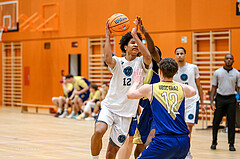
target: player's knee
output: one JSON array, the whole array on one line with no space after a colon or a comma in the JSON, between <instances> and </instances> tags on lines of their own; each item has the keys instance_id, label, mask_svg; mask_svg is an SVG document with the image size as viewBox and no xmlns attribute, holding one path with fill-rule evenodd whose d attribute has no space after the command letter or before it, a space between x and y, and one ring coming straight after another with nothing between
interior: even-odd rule
<instances>
[{"instance_id":1,"label":"player's knee","mask_svg":"<svg viewBox=\"0 0 240 159\"><path fill-rule=\"evenodd\" d=\"M102 138L105 132L105 129L101 127L97 127L96 126L94 135L99 138Z\"/></svg>"},{"instance_id":2,"label":"player's knee","mask_svg":"<svg viewBox=\"0 0 240 159\"><path fill-rule=\"evenodd\" d=\"M112 150L108 151L107 152L106 157L107 159L111 159L116 157L116 153L118 153Z\"/></svg>"},{"instance_id":3,"label":"player's knee","mask_svg":"<svg viewBox=\"0 0 240 159\"><path fill-rule=\"evenodd\" d=\"M66 104L70 104L71 101L68 97L66 100Z\"/></svg>"},{"instance_id":4,"label":"player's knee","mask_svg":"<svg viewBox=\"0 0 240 159\"><path fill-rule=\"evenodd\" d=\"M120 147L119 147L115 145L109 144L108 149L106 154L106 158L108 159L112 159L115 158L118 151Z\"/></svg>"}]
</instances>

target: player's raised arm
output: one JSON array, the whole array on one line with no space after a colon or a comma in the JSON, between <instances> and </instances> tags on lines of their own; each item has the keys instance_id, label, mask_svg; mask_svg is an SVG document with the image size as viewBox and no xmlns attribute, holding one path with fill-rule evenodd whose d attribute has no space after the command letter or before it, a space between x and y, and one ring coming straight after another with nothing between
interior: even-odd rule
<instances>
[{"instance_id":1,"label":"player's raised arm","mask_svg":"<svg viewBox=\"0 0 240 159\"><path fill-rule=\"evenodd\" d=\"M146 84L145 84L138 89L137 87L142 83L142 69L139 69L135 71L133 77L133 82L132 86L129 90L127 94L127 97L130 99L139 99L143 97L148 97L146 98L151 99L152 93L152 85Z\"/></svg>"},{"instance_id":2,"label":"player's raised arm","mask_svg":"<svg viewBox=\"0 0 240 159\"><path fill-rule=\"evenodd\" d=\"M139 48L139 49L143 56L143 60L145 64L146 68L148 68L152 61L152 58L148 49L147 49L139 38L137 34L138 26L138 21L136 18L134 22L135 26L132 30L131 34L136 42Z\"/></svg>"},{"instance_id":3,"label":"player's raised arm","mask_svg":"<svg viewBox=\"0 0 240 159\"><path fill-rule=\"evenodd\" d=\"M137 16L138 23L139 29L142 33L146 39L147 45L147 47L152 57L156 62L160 62L161 58L158 52L156 51L158 51L157 48L155 48L154 42L151 37L150 35L143 25L142 20L140 16Z\"/></svg>"},{"instance_id":4,"label":"player's raised arm","mask_svg":"<svg viewBox=\"0 0 240 159\"><path fill-rule=\"evenodd\" d=\"M110 37L111 33L109 29L109 18L106 23L105 30L106 28L106 38L105 47L104 56L104 60L109 67L112 68L116 65L116 63L115 59L112 58L112 53L110 41Z\"/></svg>"}]
</instances>

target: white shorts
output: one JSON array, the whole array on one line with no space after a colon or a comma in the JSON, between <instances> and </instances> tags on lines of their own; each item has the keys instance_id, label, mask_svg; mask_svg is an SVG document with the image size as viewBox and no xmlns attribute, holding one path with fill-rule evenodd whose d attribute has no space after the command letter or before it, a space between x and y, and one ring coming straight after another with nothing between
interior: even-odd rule
<instances>
[{"instance_id":1,"label":"white shorts","mask_svg":"<svg viewBox=\"0 0 240 159\"><path fill-rule=\"evenodd\" d=\"M115 145L119 147L121 147L125 141L128 134L130 125L132 120L132 117L125 117L119 116L113 113L106 107L102 107L102 108L99 114L96 122L103 122L107 124L109 128L110 125L111 127L110 138L114 144Z\"/></svg>"},{"instance_id":2,"label":"white shorts","mask_svg":"<svg viewBox=\"0 0 240 159\"><path fill-rule=\"evenodd\" d=\"M196 124L198 123L199 109L199 101L195 102L194 102L188 105L185 104L185 122L188 123L192 123Z\"/></svg>"}]
</instances>

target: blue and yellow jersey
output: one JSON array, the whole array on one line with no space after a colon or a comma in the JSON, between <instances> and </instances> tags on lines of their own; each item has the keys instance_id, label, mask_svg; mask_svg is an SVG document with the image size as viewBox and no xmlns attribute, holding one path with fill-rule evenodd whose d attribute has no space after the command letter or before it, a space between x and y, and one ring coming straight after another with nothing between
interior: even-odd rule
<instances>
[{"instance_id":1,"label":"blue and yellow jersey","mask_svg":"<svg viewBox=\"0 0 240 159\"><path fill-rule=\"evenodd\" d=\"M90 91L89 100L92 100L94 98L97 100L95 101L99 101L100 97L100 91L98 89L97 91L93 92L95 93L91 92Z\"/></svg>"},{"instance_id":2,"label":"blue and yellow jersey","mask_svg":"<svg viewBox=\"0 0 240 159\"><path fill-rule=\"evenodd\" d=\"M147 74L144 80L144 84L152 84L160 82L160 79L158 73L157 73L152 69L150 69ZM142 98L139 103L140 106L144 108L150 108L150 103L148 99L146 98Z\"/></svg>"},{"instance_id":3,"label":"blue and yellow jersey","mask_svg":"<svg viewBox=\"0 0 240 159\"><path fill-rule=\"evenodd\" d=\"M151 102L151 106L153 115L153 119L155 123L156 133L155 135L179 135L188 134L190 133L188 129L184 119L185 105L185 99L183 89L181 85L171 82L161 82L153 84L153 89Z\"/></svg>"},{"instance_id":4,"label":"blue and yellow jersey","mask_svg":"<svg viewBox=\"0 0 240 159\"><path fill-rule=\"evenodd\" d=\"M85 81L83 77L79 76L74 76L74 80L73 85L76 90L79 91L86 87L88 85Z\"/></svg>"},{"instance_id":5,"label":"blue and yellow jersey","mask_svg":"<svg viewBox=\"0 0 240 159\"><path fill-rule=\"evenodd\" d=\"M66 85L67 88L70 92L67 93L63 88L64 96L66 98L67 98L71 96L73 92L74 88L73 90L73 84L71 83L67 83L67 87Z\"/></svg>"}]
</instances>

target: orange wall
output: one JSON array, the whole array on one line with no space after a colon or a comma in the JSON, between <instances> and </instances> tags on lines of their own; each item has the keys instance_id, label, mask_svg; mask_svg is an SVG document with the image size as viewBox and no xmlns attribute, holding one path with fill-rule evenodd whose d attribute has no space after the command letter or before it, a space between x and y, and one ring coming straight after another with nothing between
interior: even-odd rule
<instances>
[{"instance_id":1,"label":"orange wall","mask_svg":"<svg viewBox=\"0 0 240 159\"><path fill-rule=\"evenodd\" d=\"M150 33L155 43L162 51L164 57L174 57L174 51L176 47L182 46L186 48L187 52L187 61L192 62L192 33L197 31L224 30L231 30L231 50L235 58L234 68L240 69L239 53L240 49L239 41L240 33L240 16L235 15L236 0L157 0L103 0L37 0L19 0L19 13L29 17L36 12L40 13L42 3L57 2L59 6L59 27L58 31L50 32L37 32L23 31L10 33L6 33L3 38L3 42L12 41L22 41L23 49L23 67L30 67L30 86L23 85L23 102L28 103L51 104L51 96L58 96L62 94L62 89L59 82L61 78L60 72L63 68L68 74L68 54L82 54L81 69L82 75L88 77L88 38L97 37L104 37L105 33L105 23L108 17L115 13L125 13L129 18L133 27L132 22L138 14L143 18L144 25ZM118 45L121 36L116 36L116 45L117 55L120 56L121 52ZM45 42L51 42L51 49L47 50L43 48ZM77 41L79 45L77 48L72 48L70 42ZM187 36L187 43L181 43L181 36ZM2 83L0 81L0 94L2 93L1 88ZM2 100L2 95L0 95L0 100Z\"/></svg>"},{"instance_id":2,"label":"orange wall","mask_svg":"<svg viewBox=\"0 0 240 159\"><path fill-rule=\"evenodd\" d=\"M232 29L231 32L231 52L234 57L235 63L234 61L233 67L239 70L240 70L240 39L239 41L240 35L240 29Z\"/></svg>"},{"instance_id":3,"label":"orange wall","mask_svg":"<svg viewBox=\"0 0 240 159\"><path fill-rule=\"evenodd\" d=\"M23 42L23 67L30 67L30 85L27 86L23 85L23 101L26 103L51 104L51 96L57 96L62 95L62 88L60 82L61 78L61 70L63 69L66 74L68 73L68 54L81 54L82 56L81 66L82 70L82 76L87 77L87 68L86 70L87 62L87 54L85 54L87 47L87 41L86 37L81 39L72 39L79 42L79 48L70 48L72 40L66 39L47 40L35 41L27 41ZM45 42L51 42L51 49L47 50L43 48Z\"/></svg>"}]
</instances>

